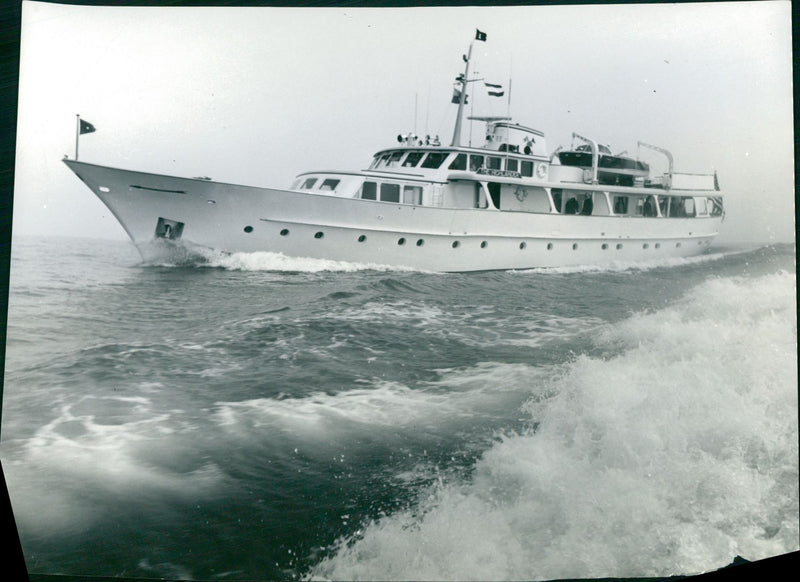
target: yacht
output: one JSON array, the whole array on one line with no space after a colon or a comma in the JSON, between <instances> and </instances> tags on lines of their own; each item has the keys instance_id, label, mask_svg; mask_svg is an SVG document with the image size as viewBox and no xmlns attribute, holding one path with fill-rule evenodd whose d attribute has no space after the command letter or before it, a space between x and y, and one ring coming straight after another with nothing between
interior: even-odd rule
<instances>
[{"instance_id":1,"label":"yacht","mask_svg":"<svg viewBox=\"0 0 800 582\"><path fill-rule=\"evenodd\" d=\"M145 259L168 248L213 250L228 253L271 252L283 255L444 272L503 270L641 261L690 256L706 252L725 217L716 173L701 174L675 172L670 151L640 141L638 145L666 157L668 170L653 176L649 165L624 153L613 154L609 146L574 132L572 138L579 146L548 153L544 132L512 121L511 116L472 116L465 119L486 127L477 146L463 144L461 135L468 92L497 87L469 77L473 43L486 41L486 34L478 31L463 59L465 69L456 78L452 103L458 107L452 138L447 146L437 137L399 134L390 146L376 152L367 168L359 171L313 171L298 175L287 189L218 182L205 177L188 178L111 167L78 161L77 157L63 161L113 213ZM78 135L95 127L79 119Z\"/></svg>"}]
</instances>

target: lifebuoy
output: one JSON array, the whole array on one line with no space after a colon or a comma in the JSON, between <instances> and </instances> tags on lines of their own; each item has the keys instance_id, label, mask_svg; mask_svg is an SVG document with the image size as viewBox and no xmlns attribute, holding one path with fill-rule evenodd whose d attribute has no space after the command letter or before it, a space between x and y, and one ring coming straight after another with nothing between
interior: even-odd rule
<instances>
[{"instance_id":1,"label":"lifebuoy","mask_svg":"<svg viewBox=\"0 0 800 582\"><path fill-rule=\"evenodd\" d=\"M547 176L547 166L544 164L540 164L537 166L536 173L538 178L543 179Z\"/></svg>"}]
</instances>

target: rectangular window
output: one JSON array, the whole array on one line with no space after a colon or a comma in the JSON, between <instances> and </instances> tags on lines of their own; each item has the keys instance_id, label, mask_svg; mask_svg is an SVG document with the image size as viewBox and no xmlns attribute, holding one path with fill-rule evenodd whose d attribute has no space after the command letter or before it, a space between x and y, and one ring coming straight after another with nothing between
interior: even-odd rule
<instances>
[{"instance_id":1,"label":"rectangular window","mask_svg":"<svg viewBox=\"0 0 800 582\"><path fill-rule=\"evenodd\" d=\"M387 163L387 167L389 167L396 166L399 162L403 154L403 152L393 152L390 156Z\"/></svg>"},{"instance_id":2,"label":"rectangular window","mask_svg":"<svg viewBox=\"0 0 800 582\"><path fill-rule=\"evenodd\" d=\"M340 181L341 180L335 179L325 179L320 187L320 190L327 191L335 190Z\"/></svg>"},{"instance_id":3,"label":"rectangular window","mask_svg":"<svg viewBox=\"0 0 800 582\"><path fill-rule=\"evenodd\" d=\"M518 170L518 160L514 159L507 159L506 164L506 170L509 171L517 172Z\"/></svg>"},{"instance_id":4,"label":"rectangular window","mask_svg":"<svg viewBox=\"0 0 800 582\"><path fill-rule=\"evenodd\" d=\"M422 198L422 187L418 186L413 186L405 185L403 191L403 204L409 204L420 205Z\"/></svg>"},{"instance_id":5,"label":"rectangular window","mask_svg":"<svg viewBox=\"0 0 800 582\"><path fill-rule=\"evenodd\" d=\"M404 167L416 167L416 166L424 155L424 152L410 152L407 156L402 165Z\"/></svg>"},{"instance_id":6,"label":"rectangular window","mask_svg":"<svg viewBox=\"0 0 800 582\"><path fill-rule=\"evenodd\" d=\"M307 178L301 187L301 189L311 189L317 181L317 178Z\"/></svg>"},{"instance_id":7,"label":"rectangular window","mask_svg":"<svg viewBox=\"0 0 800 582\"><path fill-rule=\"evenodd\" d=\"M502 163L502 159L498 157L487 157L487 168L489 169L500 170Z\"/></svg>"},{"instance_id":8,"label":"rectangular window","mask_svg":"<svg viewBox=\"0 0 800 582\"><path fill-rule=\"evenodd\" d=\"M614 214L627 214L628 204L628 196L614 196Z\"/></svg>"},{"instance_id":9,"label":"rectangular window","mask_svg":"<svg viewBox=\"0 0 800 582\"><path fill-rule=\"evenodd\" d=\"M377 190L377 186L375 182L364 182L362 186L361 195L361 199L375 200L377 199L376 194Z\"/></svg>"},{"instance_id":10,"label":"rectangular window","mask_svg":"<svg viewBox=\"0 0 800 582\"><path fill-rule=\"evenodd\" d=\"M456 170L466 170L467 164L467 154L458 154L454 159L452 163L450 164L449 169Z\"/></svg>"},{"instance_id":11,"label":"rectangular window","mask_svg":"<svg viewBox=\"0 0 800 582\"><path fill-rule=\"evenodd\" d=\"M394 202L396 203L400 201L400 185L398 184L382 183L381 188L380 197L381 201L390 202Z\"/></svg>"},{"instance_id":12,"label":"rectangular window","mask_svg":"<svg viewBox=\"0 0 800 582\"><path fill-rule=\"evenodd\" d=\"M534 170L534 166L533 162L529 161L522 161L521 168L522 166L521 174L525 177L532 177Z\"/></svg>"},{"instance_id":13,"label":"rectangular window","mask_svg":"<svg viewBox=\"0 0 800 582\"><path fill-rule=\"evenodd\" d=\"M446 152L430 152L423 162L421 168L438 169L444 161L449 154Z\"/></svg>"},{"instance_id":14,"label":"rectangular window","mask_svg":"<svg viewBox=\"0 0 800 582\"><path fill-rule=\"evenodd\" d=\"M470 155L470 171L474 172L478 170L483 167L484 161L484 157L480 155Z\"/></svg>"}]
</instances>

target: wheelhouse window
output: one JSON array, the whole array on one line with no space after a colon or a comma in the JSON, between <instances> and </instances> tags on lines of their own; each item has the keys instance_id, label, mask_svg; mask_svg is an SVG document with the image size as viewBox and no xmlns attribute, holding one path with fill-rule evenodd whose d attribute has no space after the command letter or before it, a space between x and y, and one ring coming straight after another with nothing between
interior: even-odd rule
<instances>
[{"instance_id":1,"label":"wheelhouse window","mask_svg":"<svg viewBox=\"0 0 800 582\"><path fill-rule=\"evenodd\" d=\"M384 154L379 157L376 157L371 167L371 168L375 168L380 167L380 166L385 164L389 158L390 154Z\"/></svg>"},{"instance_id":2,"label":"wheelhouse window","mask_svg":"<svg viewBox=\"0 0 800 582\"><path fill-rule=\"evenodd\" d=\"M410 152L402 163L402 167L416 167L416 166L422 158L424 156L424 152Z\"/></svg>"},{"instance_id":3,"label":"wheelhouse window","mask_svg":"<svg viewBox=\"0 0 800 582\"><path fill-rule=\"evenodd\" d=\"M462 153L457 155L449 166L449 169L454 170L466 170L467 166L467 155Z\"/></svg>"},{"instance_id":4,"label":"wheelhouse window","mask_svg":"<svg viewBox=\"0 0 800 582\"><path fill-rule=\"evenodd\" d=\"M517 172L518 170L518 160L514 159L507 159L506 162L506 170L509 171Z\"/></svg>"},{"instance_id":5,"label":"wheelhouse window","mask_svg":"<svg viewBox=\"0 0 800 582\"><path fill-rule=\"evenodd\" d=\"M388 202L394 202L396 203L400 201L400 184L382 183L380 189L380 197L381 201Z\"/></svg>"},{"instance_id":6,"label":"wheelhouse window","mask_svg":"<svg viewBox=\"0 0 800 582\"><path fill-rule=\"evenodd\" d=\"M338 185L340 181L339 179L325 179L320 187L320 190L325 191L330 191L335 190Z\"/></svg>"},{"instance_id":7,"label":"wheelhouse window","mask_svg":"<svg viewBox=\"0 0 800 582\"><path fill-rule=\"evenodd\" d=\"M496 157L487 157L487 169L500 170L502 165L502 158Z\"/></svg>"},{"instance_id":8,"label":"wheelhouse window","mask_svg":"<svg viewBox=\"0 0 800 582\"><path fill-rule=\"evenodd\" d=\"M368 181L363 183L361 190L361 199L376 200L377 198L377 184L374 182L370 182Z\"/></svg>"},{"instance_id":9,"label":"wheelhouse window","mask_svg":"<svg viewBox=\"0 0 800 582\"><path fill-rule=\"evenodd\" d=\"M422 163L421 167L431 169L438 169L442 164L449 154L446 152L430 152Z\"/></svg>"},{"instance_id":10,"label":"wheelhouse window","mask_svg":"<svg viewBox=\"0 0 800 582\"><path fill-rule=\"evenodd\" d=\"M399 162L403 155L403 152L393 152L389 157L387 163L387 167L391 167L396 166Z\"/></svg>"},{"instance_id":11,"label":"wheelhouse window","mask_svg":"<svg viewBox=\"0 0 800 582\"><path fill-rule=\"evenodd\" d=\"M309 189L313 188L313 187L317 181L317 178L307 178L303 183L301 187L301 189Z\"/></svg>"}]
</instances>

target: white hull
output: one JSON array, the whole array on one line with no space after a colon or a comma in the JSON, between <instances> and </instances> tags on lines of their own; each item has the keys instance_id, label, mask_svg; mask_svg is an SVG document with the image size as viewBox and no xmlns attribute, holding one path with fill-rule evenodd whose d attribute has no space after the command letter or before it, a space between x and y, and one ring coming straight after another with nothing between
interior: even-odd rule
<instances>
[{"instance_id":1,"label":"white hull","mask_svg":"<svg viewBox=\"0 0 800 582\"><path fill-rule=\"evenodd\" d=\"M64 162L105 203L146 258L148 244L163 236L163 224L180 225L179 240L185 244L228 252L270 251L290 256L408 267L421 270L448 272L519 269L651 260L703 254L718 232L721 216L682 218L627 216L585 216L469 208L445 208L385 202L284 190L253 187L129 171L69 160Z\"/></svg>"}]
</instances>

